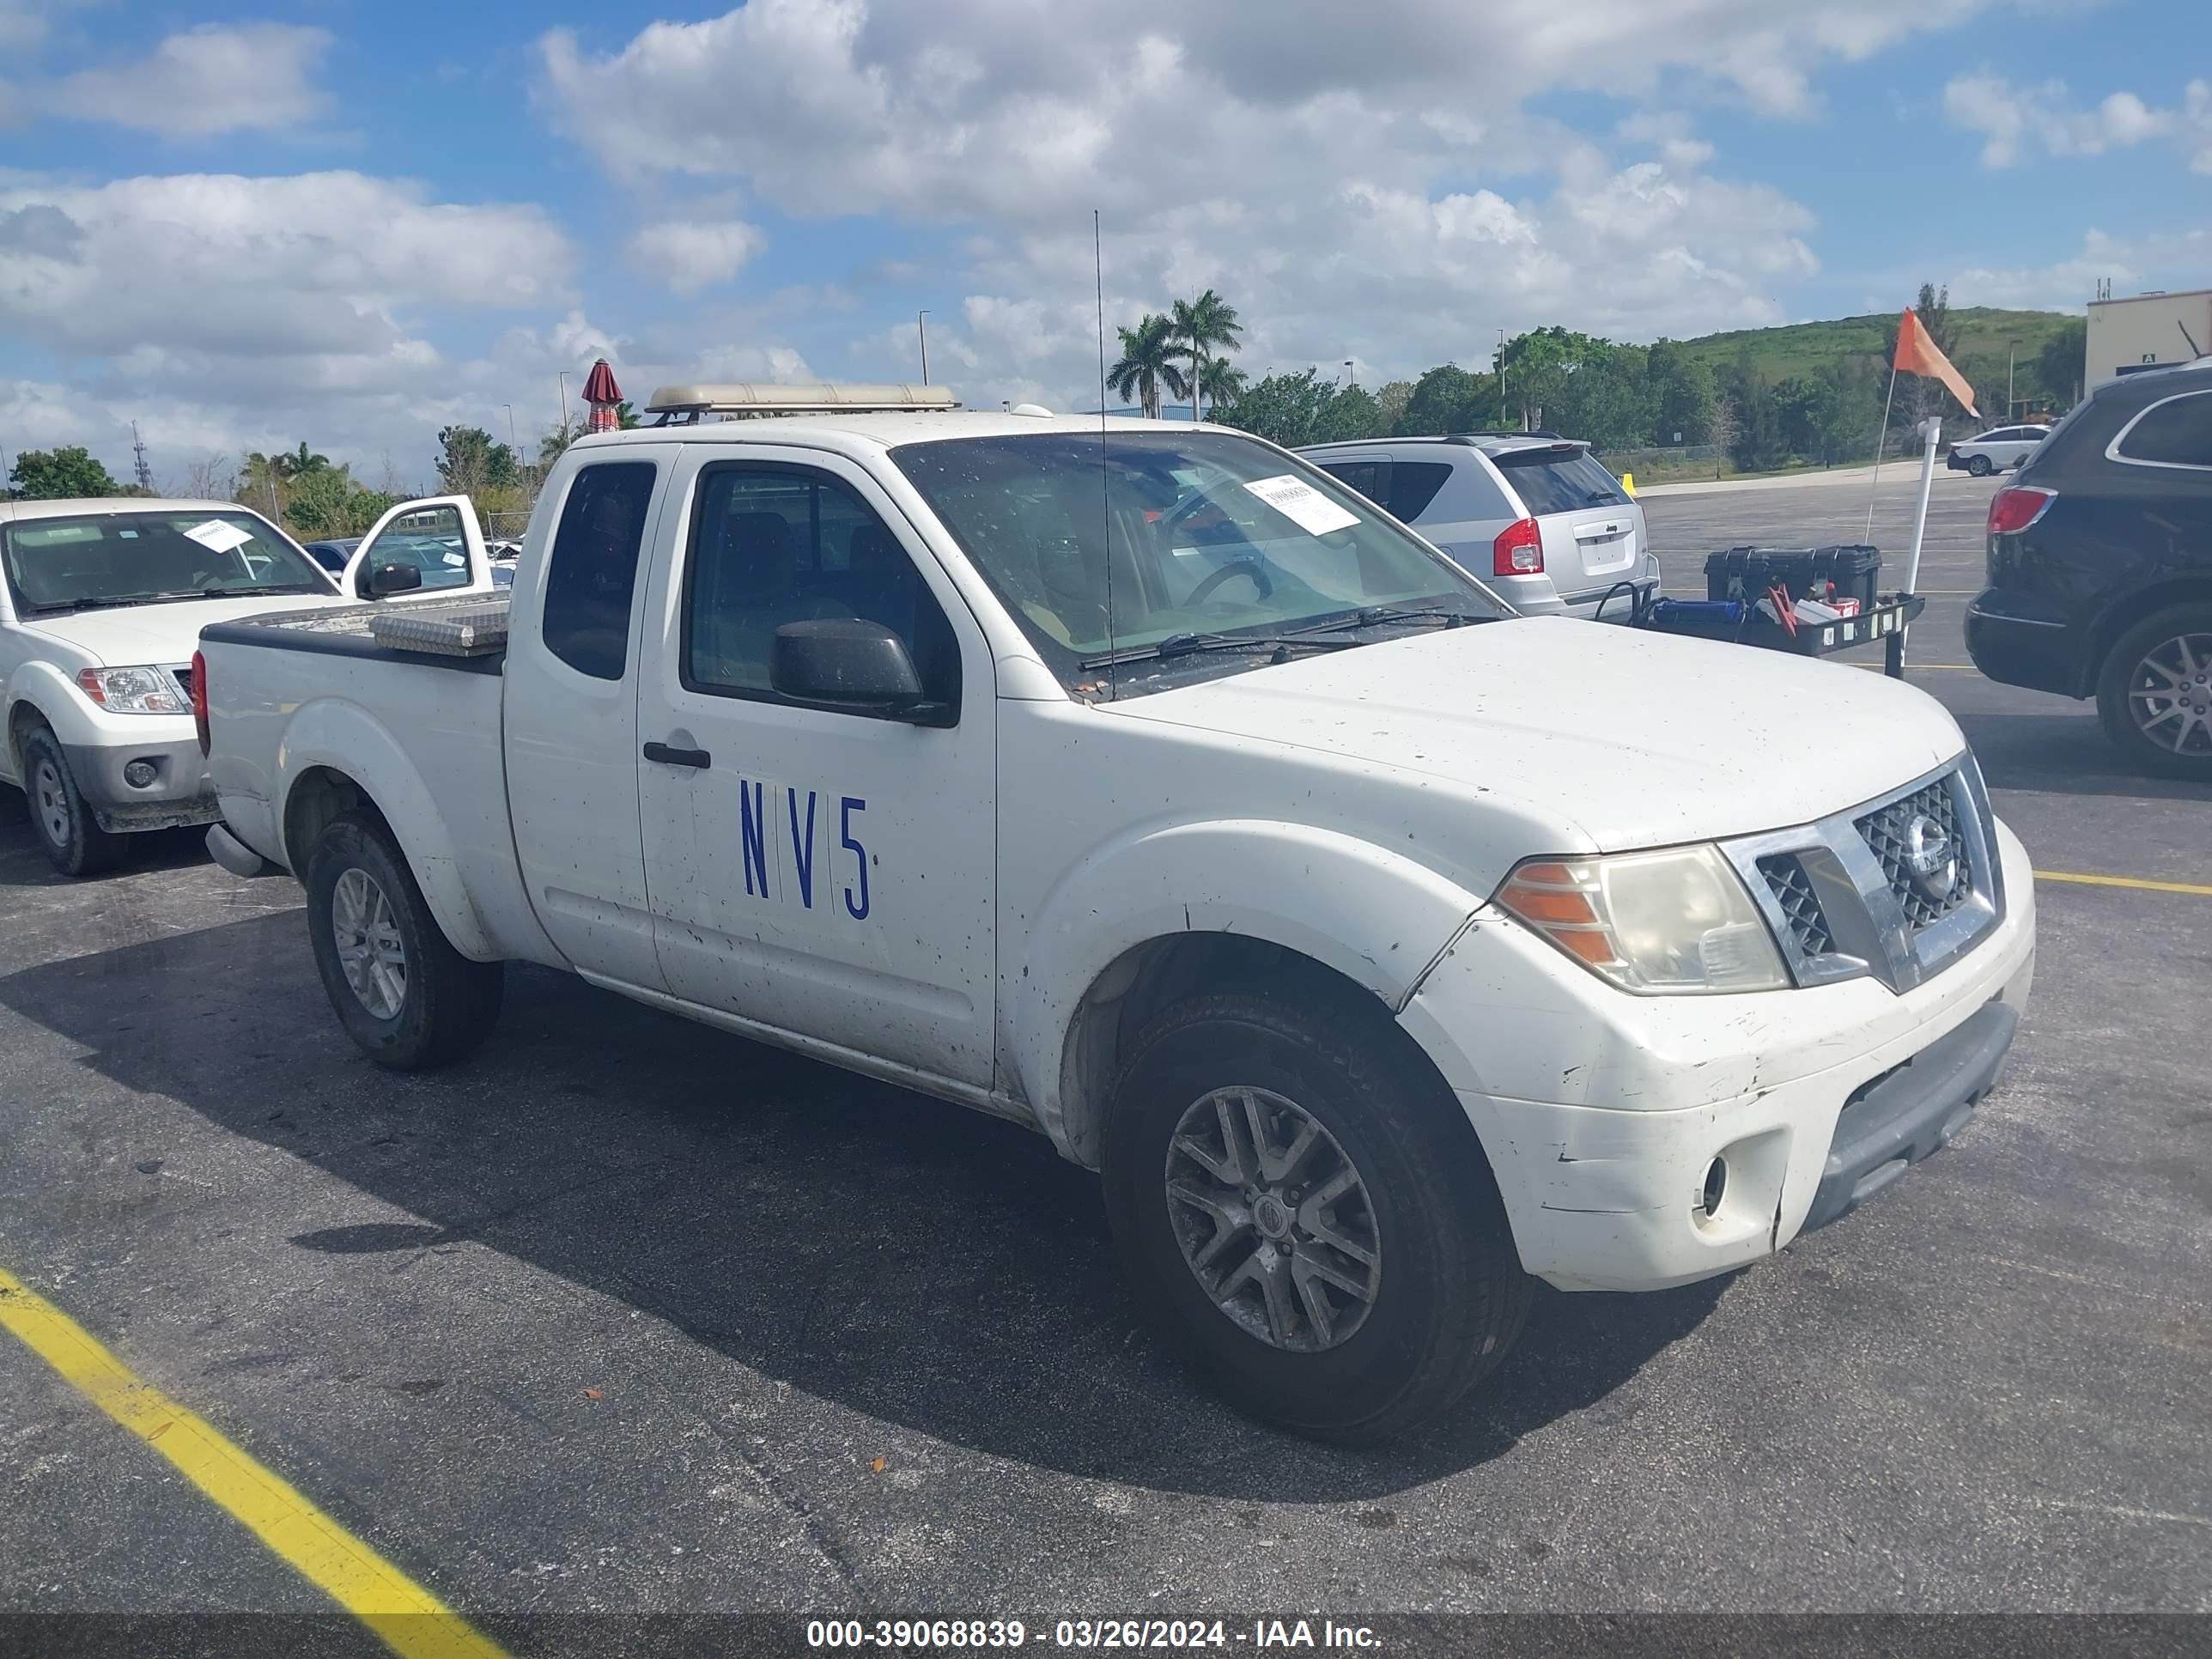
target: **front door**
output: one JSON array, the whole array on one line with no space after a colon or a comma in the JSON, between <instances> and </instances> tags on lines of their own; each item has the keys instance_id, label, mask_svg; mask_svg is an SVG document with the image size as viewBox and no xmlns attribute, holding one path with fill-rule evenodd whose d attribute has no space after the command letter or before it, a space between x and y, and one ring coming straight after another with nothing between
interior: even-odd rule
<instances>
[{"instance_id":1,"label":"front door","mask_svg":"<svg viewBox=\"0 0 2212 1659\"><path fill-rule=\"evenodd\" d=\"M822 452L747 447L741 461L720 445L684 446L659 539L674 556L657 560L647 606L648 666L639 699L639 778L647 883L665 975L675 995L754 1023L982 1088L994 1071L994 692L991 659L981 633L919 535L860 468ZM931 702L955 705L953 723L939 726L787 702L771 689L769 666L777 628L789 622L842 616L887 625L907 643Z\"/></svg>"},{"instance_id":2,"label":"front door","mask_svg":"<svg viewBox=\"0 0 2212 1659\"><path fill-rule=\"evenodd\" d=\"M339 579L343 592L360 600L375 598L369 584L374 572L386 565L398 564L416 568L421 574L420 586L393 597L400 600L491 591L494 585L483 538L472 502L467 496L448 496L404 501L389 509L359 544Z\"/></svg>"}]
</instances>

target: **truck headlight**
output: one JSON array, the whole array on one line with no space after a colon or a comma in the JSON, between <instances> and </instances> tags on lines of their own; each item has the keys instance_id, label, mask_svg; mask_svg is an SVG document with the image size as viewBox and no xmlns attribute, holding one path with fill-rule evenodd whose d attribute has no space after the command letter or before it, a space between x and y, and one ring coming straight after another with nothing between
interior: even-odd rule
<instances>
[{"instance_id":1,"label":"truck headlight","mask_svg":"<svg viewBox=\"0 0 2212 1659\"><path fill-rule=\"evenodd\" d=\"M93 702L114 714L179 714L189 712L189 706L167 673L157 665L84 669L76 677L76 683Z\"/></svg>"},{"instance_id":2,"label":"truck headlight","mask_svg":"<svg viewBox=\"0 0 2212 1659\"><path fill-rule=\"evenodd\" d=\"M1715 848L1700 844L1657 851L1587 858L1540 858L1518 864L1496 894L1494 902L1588 969L1625 990L1644 994L1708 994L1784 988L1791 983L1779 951L1737 873Z\"/></svg>"}]
</instances>

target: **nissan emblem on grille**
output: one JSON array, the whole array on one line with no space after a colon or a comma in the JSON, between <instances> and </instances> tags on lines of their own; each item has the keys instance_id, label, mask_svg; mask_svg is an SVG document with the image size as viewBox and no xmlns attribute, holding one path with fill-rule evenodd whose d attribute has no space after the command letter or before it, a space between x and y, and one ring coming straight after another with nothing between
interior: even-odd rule
<instances>
[{"instance_id":1,"label":"nissan emblem on grille","mask_svg":"<svg viewBox=\"0 0 2212 1659\"><path fill-rule=\"evenodd\" d=\"M1927 813L1916 813L1905 827L1904 861L1917 890L1929 902L1940 905L1949 898L1957 883L1958 857L1956 844L1945 827Z\"/></svg>"}]
</instances>

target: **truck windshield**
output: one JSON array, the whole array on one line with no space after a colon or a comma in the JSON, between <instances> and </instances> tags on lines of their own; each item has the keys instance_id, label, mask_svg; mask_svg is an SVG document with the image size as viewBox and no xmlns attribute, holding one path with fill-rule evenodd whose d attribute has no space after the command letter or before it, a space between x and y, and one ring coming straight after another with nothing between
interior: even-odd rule
<instances>
[{"instance_id":1,"label":"truck windshield","mask_svg":"<svg viewBox=\"0 0 2212 1659\"><path fill-rule=\"evenodd\" d=\"M1339 622L1348 630L1411 609L1489 620L1511 611L1417 539L1376 518L1370 503L1317 469L1251 440L1224 433L1128 431L1061 432L927 441L894 447L892 456L1060 678L1073 690L1094 680L1089 660L1199 637L1215 647L1202 659L1212 672L1260 665L1268 659L1259 649L1245 659L1218 647L1243 635L1259 641Z\"/></svg>"},{"instance_id":2,"label":"truck windshield","mask_svg":"<svg viewBox=\"0 0 2212 1659\"><path fill-rule=\"evenodd\" d=\"M244 510L121 511L25 520L4 526L4 572L21 612L28 615L192 599L273 593L332 593L332 585L307 556L264 520Z\"/></svg>"}]
</instances>

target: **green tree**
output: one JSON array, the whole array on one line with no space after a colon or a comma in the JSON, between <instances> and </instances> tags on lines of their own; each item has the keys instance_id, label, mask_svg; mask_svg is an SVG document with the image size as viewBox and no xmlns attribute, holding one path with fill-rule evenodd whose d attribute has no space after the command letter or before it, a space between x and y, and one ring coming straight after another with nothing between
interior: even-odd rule
<instances>
[{"instance_id":1,"label":"green tree","mask_svg":"<svg viewBox=\"0 0 2212 1659\"><path fill-rule=\"evenodd\" d=\"M1224 358L1207 359L1199 388L1210 409L1217 412L1224 407L1233 404L1249 384L1249 376Z\"/></svg>"},{"instance_id":2,"label":"green tree","mask_svg":"<svg viewBox=\"0 0 2212 1659\"><path fill-rule=\"evenodd\" d=\"M1108 384L1115 395L1125 400L1134 398L1146 418L1159 417L1162 390L1179 399L1188 393L1180 363L1180 351L1173 319L1147 312L1134 326L1120 326L1121 355L1108 372Z\"/></svg>"},{"instance_id":3,"label":"green tree","mask_svg":"<svg viewBox=\"0 0 2212 1659\"><path fill-rule=\"evenodd\" d=\"M1355 385L1334 389L1315 414L1312 442L1353 441L1384 434L1379 424L1380 413L1376 397Z\"/></svg>"},{"instance_id":4,"label":"green tree","mask_svg":"<svg viewBox=\"0 0 2212 1659\"><path fill-rule=\"evenodd\" d=\"M1427 369L1415 382L1393 430L1396 435L1437 435L1478 428L1485 424L1488 411L1494 408L1494 383L1491 377L1469 372L1449 362Z\"/></svg>"},{"instance_id":5,"label":"green tree","mask_svg":"<svg viewBox=\"0 0 2212 1659\"><path fill-rule=\"evenodd\" d=\"M1662 338L1653 344L1647 353L1647 377L1654 404L1652 442L1661 446L1703 444L1710 441L1717 391L1712 371L1701 361L1686 354L1680 343Z\"/></svg>"},{"instance_id":6,"label":"green tree","mask_svg":"<svg viewBox=\"0 0 2212 1659\"><path fill-rule=\"evenodd\" d=\"M279 477L288 479L297 479L331 468L329 457L312 451L307 442L302 441L295 450L275 458L272 464Z\"/></svg>"},{"instance_id":7,"label":"green tree","mask_svg":"<svg viewBox=\"0 0 2212 1659\"><path fill-rule=\"evenodd\" d=\"M1194 301L1175 301L1171 309L1170 325L1181 348L1180 356L1188 366L1186 374L1194 420L1199 419L1200 397L1207 359L1214 351L1232 349L1241 343L1242 329L1237 311L1209 287Z\"/></svg>"},{"instance_id":8,"label":"green tree","mask_svg":"<svg viewBox=\"0 0 2212 1659\"><path fill-rule=\"evenodd\" d=\"M2086 319L2069 319L2057 333L2045 343L2033 361L2033 377L2039 392L2055 410L2065 410L2078 400L2086 378Z\"/></svg>"},{"instance_id":9,"label":"green tree","mask_svg":"<svg viewBox=\"0 0 2212 1659\"><path fill-rule=\"evenodd\" d=\"M1747 471L1769 470L1784 465L1789 453L1781 428L1780 412L1775 393L1747 349L1728 374L1726 393L1733 406L1735 428L1730 455L1740 470Z\"/></svg>"},{"instance_id":10,"label":"green tree","mask_svg":"<svg viewBox=\"0 0 2212 1659\"><path fill-rule=\"evenodd\" d=\"M1323 413L1336 392L1312 368L1294 373L1269 375L1246 388L1231 406L1214 410L1215 419L1289 447L1315 442Z\"/></svg>"},{"instance_id":11,"label":"green tree","mask_svg":"<svg viewBox=\"0 0 2212 1659\"><path fill-rule=\"evenodd\" d=\"M326 538L362 535L396 502L392 496L364 488L351 477L349 466L326 465L295 477L284 512L284 522L305 538Z\"/></svg>"},{"instance_id":12,"label":"green tree","mask_svg":"<svg viewBox=\"0 0 2212 1659\"><path fill-rule=\"evenodd\" d=\"M622 399L616 405L617 428L626 430L638 428L642 422L629 399Z\"/></svg>"},{"instance_id":13,"label":"green tree","mask_svg":"<svg viewBox=\"0 0 2212 1659\"><path fill-rule=\"evenodd\" d=\"M484 488L514 485L520 482L520 468L510 446L494 441L489 431L475 427L454 426L441 429L438 437L440 453L435 462L443 489L449 494L467 495Z\"/></svg>"},{"instance_id":14,"label":"green tree","mask_svg":"<svg viewBox=\"0 0 2212 1659\"><path fill-rule=\"evenodd\" d=\"M1399 432L1414 388L1413 382L1404 380L1389 381L1375 393L1376 415L1372 434L1379 437L1394 435Z\"/></svg>"},{"instance_id":15,"label":"green tree","mask_svg":"<svg viewBox=\"0 0 2212 1659\"><path fill-rule=\"evenodd\" d=\"M19 452L9 471L11 498L23 500L52 500L107 497L116 495L118 487L102 463L93 458L87 448L78 446Z\"/></svg>"}]
</instances>

